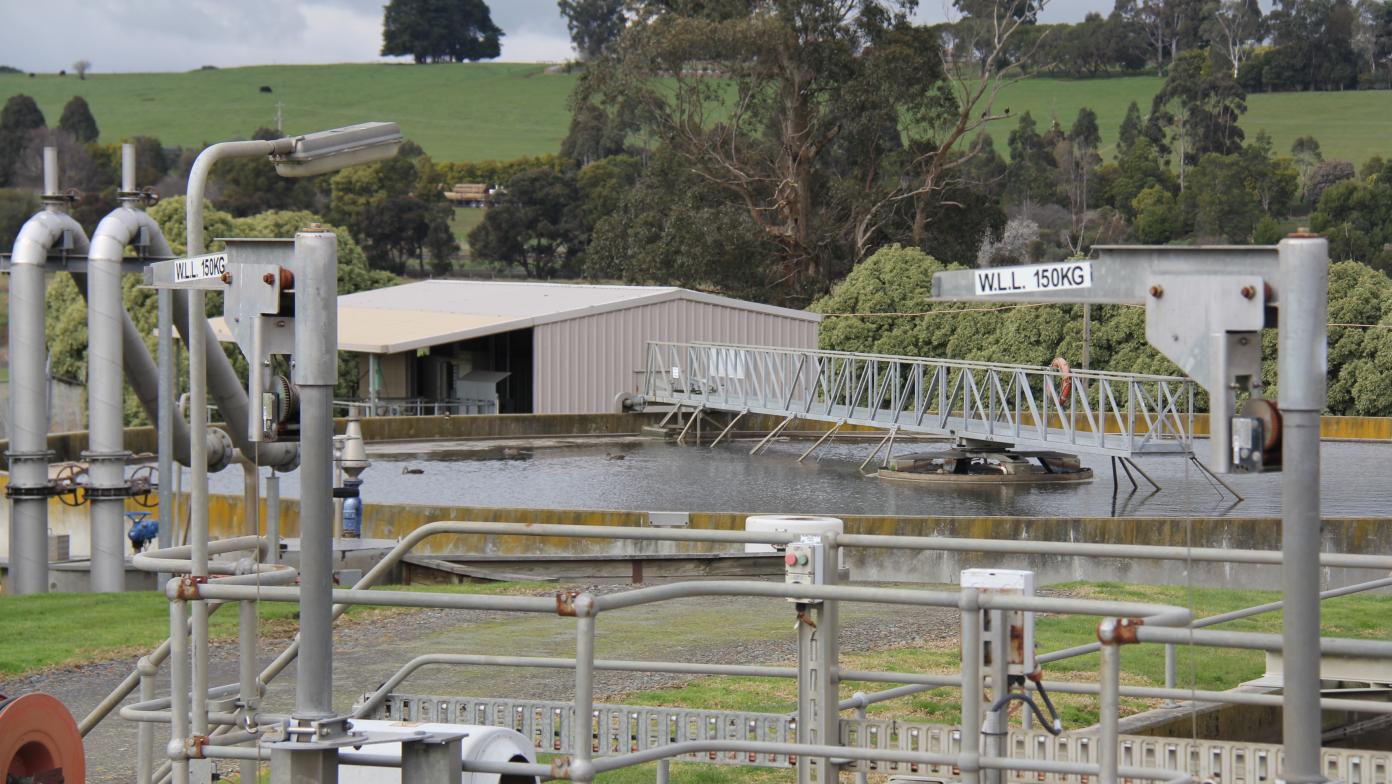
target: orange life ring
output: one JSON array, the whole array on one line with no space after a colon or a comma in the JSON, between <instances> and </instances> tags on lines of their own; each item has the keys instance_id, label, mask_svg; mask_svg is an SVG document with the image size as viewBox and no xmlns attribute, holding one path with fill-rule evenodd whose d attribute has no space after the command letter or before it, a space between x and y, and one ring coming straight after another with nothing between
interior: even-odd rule
<instances>
[{"instance_id":1,"label":"orange life ring","mask_svg":"<svg viewBox=\"0 0 1392 784\"><path fill-rule=\"evenodd\" d=\"M1069 364L1063 357L1059 356L1052 361L1049 367L1051 369L1059 371L1061 378L1061 386L1058 398L1060 404L1066 404L1071 394L1072 385L1071 368Z\"/></svg>"}]
</instances>

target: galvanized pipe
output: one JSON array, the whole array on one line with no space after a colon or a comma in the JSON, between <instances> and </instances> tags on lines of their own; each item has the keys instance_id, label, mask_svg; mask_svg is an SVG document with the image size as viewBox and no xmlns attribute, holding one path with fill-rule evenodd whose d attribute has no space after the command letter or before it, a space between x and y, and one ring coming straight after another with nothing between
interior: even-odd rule
<instances>
[{"instance_id":1,"label":"galvanized pipe","mask_svg":"<svg viewBox=\"0 0 1392 784\"><path fill-rule=\"evenodd\" d=\"M470 760L461 762L461 772L494 773L506 776L552 780L556 777L552 766L536 763L508 762L497 762L481 760ZM270 749L219 744L204 746L202 756L208 759L250 760L267 761L271 759L272 753ZM346 750L340 751L339 764L359 767L399 768L401 764L400 757L388 755L356 754L348 756Z\"/></svg>"},{"instance_id":2,"label":"galvanized pipe","mask_svg":"<svg viewBox=\"0 0 1392 784\"><path fill-rule=\"evenodd\" d=\"M1277 601L1249 607L1195 620L1189 628L1203 628L1266 613L1281 610L1283 602ZM1319 594L1320 601L1392 586L1392 577L1388 577L1324 591ZM1040 664L1044 664L1100 651L1100 643L1090 643L1040 655L1035 658ZM1175 661L1173 643L1169 643L1166 649L1166 687L1173 687L1175 680Z\"/></svg>"},{"instance_id":3,"label":"galvanized pipe","mask_svg":"<svg viewBox=\"0 0 1392 784\"><path fill-rule=\"evenodd\" d=\"M332 391L337 379L337 303L336 236L330 231L315 228L296 233L294 259L296 318L301 327L295 330L292 380L299 387L301 442L301 523L299 640L306 655L300 658L297 673L295 715L299 718L324 718L332 716L333 530L333 446Z\"/></svg>"},{"instance_id":4,"label":"galvanized pipe","mask_svg":"<svg viewBox=\"0 0 1392 784\"><path fill-rule=\"evenodd\" d=\"M841 534L838 541L845 548L935 550L955 552L992 553L1038 556L1053 555L1076 557L1104 557L1133 559L1276 565L1282 564L1283 555L1280 551L1141 545L1122 545L1091 543L973 539L942 537L890 536L858 534ZM1322 553L1317 566L1392 571L1392 556L1364 554Z\"/></svg>"},{"instance_id":5,"label":"galvanized pipe","mask_svg":"<svg viewBox=\"0 0 1392 784\"><path fill-rule=\"evenodd\" d=\"M64 212L64 199L58 193L58 170L56 148L48 147L44 149L45 208L25 222L15 240L11 260L9 301L10 433L9 451L10 483L9 550L10 566L7 592L17 595L43 593L48 591L48 500L43 492L49 487L48 466L51 455L48 445L49 413L45 307L45 267L48 255L56 246L80 256L88 251L88 238L80 225Z\"/></svg>"},{"instance_id":6,"label":"galvanized pipe","mask_svg":"<svg viewBox=\"0 0 1392 784\"><path fill-rule=\"evenodd\" d=\"M173 781L177 784L189 784L189 766L181 752L190 735L189 666L189 646L187 604L183 599L173 598L170 602L169 612L170 622L170 679L172 720L171 738L166 751L173 765ZM177 582L171 579L168 590L173 591Z\"/></svg>"},{"instance_id":7,"label":"galvanized pipe","mask_svg":"<svg viewBox=\"0 0 1392 784\"><path fill-rule=\"evenodd\" d=\"M1170 629L1147 626L1137 628L1137 639L1144 642L1187 644L1192 640L1193 644L1283 653L1283 657L1288 660L1292 649L1282 635L1272 634L1208 630ZM1380 658L1392 658L1392 641L1313 637L1306 640L1302 645L1315 652L1316 662L1323 655Z\"/></svg>"},{"instance_id":8,"label":"galvanized pipe","mask_svg":"<svg viewBox=\"0 0 1392 784\"><path fill-rule=\"evenodd\" d=\"M377 591L353 589L332 590L331 598L337 603L346 606L354 605L469 610L490 610L552 614L556 614L556 601L551 597L500 596L415 592ZM198 588L204 598L228 601L242 601L258 599L262 601L298 603L305 578L301 576L301 587L267 587L251 584L229 585L223 580L216 580Z\"/></svg>"},{"instance_id":9,"label":"galvanized pipe","mask_svg":"<svg viewBox=\"0 0 1392 784\"><path fill-rule=\"evenodd\" d=\"M680 742L620 755L608 756L594 760L592 766L595 773L609 772L633 765L689 754L712 752L747 754L790 754L818 756L832 756L853 760L868 760L959 767L965 772L966 755L941 754L890 749L873 749L756 741L716 740L712 739ZM980 767L989 769L1027 771L1067 775L1096 776L1100 769L1098 765L1047 760L1009 759L980 759ZM1163 769L1123 767L1117 771L1123 777L1168 782L1176 780L1175 772Z\"/></svg>"},{"instance_id":10,"label":"galvanized pipe","mask_svg":"<svg viewBox=\"0 0 1392 784\"><path fill-rule=\"evenodd\" d=\"M89 423L89 446L84 456L89 460L90 489L97 491L90 500L91 584L92 592L121 592L125 587L124 496L111 494L126 489L124 469L128 453L124 447L123 353L122 338L125 316L122 285L122 262L127 246L140 239L143 215L134 205L134 146L122 145L121 205L101 221L91 239L87 270L88 340L87 368Z\"/></svg>"},{"instance_id":11,"label":"galvanized pipe","mask_svg":"<svg viewBox=\"0 0 1392 784\"><path fill-rule=\"evenodd\" d=\"M405 664L354 710L353 718L365 718L382 704L392 691L413 674L424 667L436 665L465 666L510 666L532 668L572 670L576 668L575 659L552 657L503 656L463 654L425 654L414 658ZM797 668L753 665L728 665L654 661L594 660L594 670L632 672L656 672L678 674L797 678Z\"/></svg>"},{"instance_id":12,"label":"galvanized pipe","mask_svg":"<svg viewBox=\"0 0 1392 784\"><path fill-rule=\"evenodd\" d=\"M1284 633L1283 686L1287 706L1283 712L1284 778L1288 784L1308 784L1325 780L1320 763L1322 724L1318 707L1320 696L1320 648L1309 644L1320 636L1320 450L1319 417L1326 404L1328 279L1328 241L1311 235L1293 235L1278 244L1280 270L1278 374L1279 405L1282 423L1282 486L1283 628Z\"/></svg>"},{"instance_id":13,"label":"galvanized pipe","mask_svg":"<svg viewBox=\"0 0 1392 784\"><path fill-rule=\"evenodd\" d=\"M267 477L265 491L267 512L266 510L265 533L268 544L268 552L262 559L271 564L278 563L280 555L280 516L279 477L272 471L271 475Z\"/></svg>"},{"instance_id":14,"label":"galvanized pipe","mask_svg":"<svg viewBox=\"0 0 1392 784\"><path fill-rule=\"evenodd\" d=\"M592 781L596 772L592 762L592 751L594 688L593 680L595 635L595 618L588 612L576 618L576 637L577 663L575 681L574 733L572 751L571 780L584 783ZM593 602L593 597L588 594L584 594L576 599L577 604Z\"/></svg>"},{"instance_id":15,"label":"galvanized pipe","mask_svg":"<svg viewBox=\"0 0 1392 784\"><path fill-rule=\"evenodd\" d=\"M1120 667L1120 652L1117 644L1103 645L1101 653L1102 677L1100 688L1100 701L1099 718L1100 732L1098 753L1101 784L1117 784L1119 757Z\"/></svg>"},{"instance_id":16,"label":"galvanized pipe","mask_svg":"<svg viewBox=\"0 0 1392 784\"><path fill-rule=\"evenodd\" d=\"M259 601L242 601L238 605L238 637L239 699L241 715L250 718L258 708L262 690L257 678L259 668L257 663L258 641ZM259 537L259 468L243 458L245 523L245 533L252 537ZM253 761L243 761L240 765L240 781L252 782L257 780L258 764Z\"/></svg>"},{"instance_id":17,"label":"galvanized pipe","mask_svg":"<svg viewBox=\"0 0 1392 784\"><path fill-rule=\"evenodd\" d=\"M137 728L137 753L136 778L137 784L149 784L153 768L154 752L154 728L143 723ZM147 702L156 699L156 675L159 669L146 657L142 657L137 664L140 682L140 702Z\"/></svg>"},{"instance_id":18,"label":"galvanized pipe","mask_svg":"<svg viewBox=\"0 0 1392 784\"><path fill-rule=\"evenodd\" d=\"M210 352L200 336L200 343L206 349L198 352L200 369L206 365L220 412L228 425L235 444L258 464L290 470L295 464L295 445L286 443L255 445L248 440L247 395L221 348L214 343ZM268 141L253 140L217 143L205 148L194 161L189 175L186 199L186 253L191 257L205 252L203 217L205 188L212 168L219 160L234 158L252 158L291 152L294 141L287 138ZM189 345L191 385L194 365L192 338L206 328L201 289L188 292L179 291L173 299L173 318L176 322L198 325L183 332L185 342ZM195 410L201 406L206 416L206 397L202 403L195 396L190 419L198 416ZM180 317L181 304L185 313L194 312L200 317L193 322ZM190 424L195 436L201 434L203 428ZM198 492L196 480L193 493Z\"/></svg>"},{"instance_id":19,"label":"galvanized pipe","mask_svg":"<svg viewBox=\"0 0 1392 784\"><path fill-rule=\"evenodd\" d=\"M964 588L961 593L961 691L960 764L962 784L975 784L979 782L982 677L981 634L982 623L981 594L977 588Z\"/></svg>"},{"instance_id":20,"label":"galvanized pipe","mask_svg":"<svg viewBox=\"0 0 1392 784\"><path fill-rule=\"evenodd\" d=\"M160 548L166 548L173 543L176 520L173 486L175 453L177 449L185 453L189 451L189 438L187 424L182 418L174 416L174 398L178 393L173 336L172 290L162 288L157 290L157 336L158 370L156 375L154 420L157 427L157 466L159 481L158 498L159 522L157 543ZM127 317L123 334L129 347L130 334L136 332L133 324ZM150 401L141 396L146 412L150 412ZM166 582L171 575L160 573L160 583ZM125 350L122 356L135 356L135 352ZM175 434L176 425L182 432L182 438ZM138 784L148 784L148 779Z\"/></svg>"}]
</instances>

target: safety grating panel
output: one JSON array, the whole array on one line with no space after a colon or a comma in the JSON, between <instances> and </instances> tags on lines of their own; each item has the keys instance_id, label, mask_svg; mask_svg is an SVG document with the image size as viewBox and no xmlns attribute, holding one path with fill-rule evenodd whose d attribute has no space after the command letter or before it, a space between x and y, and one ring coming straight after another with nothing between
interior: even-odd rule
<instances>
[{"instance_id":1,"label":"safety grating panel","mask_svg":"<svg viewBox=\"0 0 1392 784\"><path fill-rule=\"evenodd\" d=\"M788 715L641 706L596 705L591 718L592 753L598 756L616 755L681 742L719 739L787 743L796 742L796 719ZM442 722L510 727L529 738L539 752L571 754L573 708L570 702L423 696L391 694L370 718ZM1119 761L1120 767L1155 768L1191 773L1197 780L1238 784L1274 784L1279 776L1283 753L1281 745L1122 735ZM841 746L952 755L961 749L960 730L956 726L883 720L841 720ZM1042 731L1014 729L1006 738L1009 757L1023 759L1096 764L1097 735L1092 731L1067 732L1057 737ZM1392 784L1392 752L1326 748L1322 752L1326 778L1351 784ZM706 752L676 757L681 760L719 764L785 768L796 763L796 755L723 752ZM884 761L858 761L847 764L844 770L951 778L960 772L950 766ZM1011 771L1007 780L1021 784L1090 784L1086 776Z\"/></svg>"}]
</instances>

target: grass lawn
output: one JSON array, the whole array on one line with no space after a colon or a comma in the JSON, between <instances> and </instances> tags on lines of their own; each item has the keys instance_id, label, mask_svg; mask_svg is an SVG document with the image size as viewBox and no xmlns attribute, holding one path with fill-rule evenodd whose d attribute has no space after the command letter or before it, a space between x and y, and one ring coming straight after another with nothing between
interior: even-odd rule
<instances>
[{"instance_id":1,"label":"grass lawn","mask_svg":"<svg viewBox=\"0 0 1392 784\"><path fill-rule=\"evenodd\" d=\"M248 135L259 126L274 126L277 103L283 103L284 129L292 134L370 119L394 120L436 159L454 161L498 159L557 152L569 125L567 102L576 74L547 74L543 64L485 63L427 65L369 63L357 64L244 67L180 73L90 74L86 80L52 75L0 75L0 100L21 92L35 97L51 126L56 123L66 100L81 94L91 106L105 144L136 134L155 135L167 144L191 146ZM1325 158L1364 162L1370 155L1387 153L1386 139L1392 135L1391 91L1348 91L1344 92L1253 94L1241 124L1250 138L1263 128L1272 135L1277 150L1285 154L1294 138L1311 133L1320 141ZM1044 129L1055 115L1066 128L1084 104L1097 112L1107 157L1129 102L1135 99L1145 113L1161 81L1153 75L1090 79L1030 78L1003 91L998 108L1010 107L1012 116L1030 111ZM990 131L1003 154L1012 120L1000 121Z\"/></svg>"},{"instance_id":2,"label":"grass lawn","mask_svg":"<svg viewBox=\"0 0 1392 784\"><path fill-rule=\"evenodd\" d=\"M453 208L450 224L451 230L463 253L468 253L469 247L467 236L469 232L483 221L487 209L481 208Z\"/></svg>"},{"instance_id":3,"label":"grass lawn","mask_svg":"<svg viewBox=\"0 0 1392 784\"><path fill-rule=\"evenodd\" d=\"M782 712L796 710L796 688L792 680L737 677L712 677L696 680L683 687L640 692L622 696L610 702L764 712ZM1060 586L1086 598L1163 603L1191 607L1199 618L1280 599L1276 592L1130 585L1074 583ZM1178 651L1177 686L1222 690L1263 675L1264 655L1257 651L1197 648ZM1322 623L1325 635L1385 640L1392 632L1392 596L1356 595L1328 600L1322 604ZM842 655L841 666L848 669L951 674L958 670L960 653L956 639L930 642L924 645ZM869 714L883 718L902 718L914 721L955 723L960 721L958 690L943 688L872 706ZM1096 618L1050 616L1037 617L1036 637L1040 653L1095 642ZM1162 686L1164 682L1164 648L1159 645L1141 645L1122 648L1122 682L1129 685ZM1097 720L1096 700L1086 695L1051 695L1067 726L1074 729L1091 725ZM1046 680L1095 681L1100 655L1093 654L1050 664L1045 669ZM1271 613L1217 627L1229 630L1280 633L1281 613ZM889 688L887 684L843 682L842 697ZM1131 714L1154 706L1152 700L1123 699L1124 711Z\"/></svg>"},{"instance_id":4,"label":"grass lawn","mask_svg":"<svg viewBox=\"0 0 1392 784\"><path fill-rule=\"evenodd\" d=\"M71 665L148 652L169 635L168 601L158 592L132 592L120 594L46 594L27 596L0 596L0 630L23 630L22 634L0 634L0 677L13 677L56 666ZM277 602L261 602L262 633L289 638L295 631L296 604ZM431 591L458 593L506 593L544 588L542 583L499 583L482 585L390 586L382 590ZM235 639L237 614L233 607L225 607L211 616L210 627L214 639ZM350 607L348 617L371 618L412 610L392 608Z\"/></svg>"}]
</instances>

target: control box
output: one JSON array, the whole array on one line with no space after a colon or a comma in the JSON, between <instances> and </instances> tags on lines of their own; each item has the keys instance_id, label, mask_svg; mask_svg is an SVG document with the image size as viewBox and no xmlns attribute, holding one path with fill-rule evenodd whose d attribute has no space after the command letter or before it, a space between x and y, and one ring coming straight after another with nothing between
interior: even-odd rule
<instances>
[{"instance_id":1,"label":"control box","mask_svg":"<svg viewBox=\"0 0 1392 784\"><path fill-rule=\"evenodd\" d=\"M1259 418L1238 416L1231 419L1231 433L1232 463L1235 470L1241 472L1261 472L1264 467L1263 449L1265 438L1263 422Z\"/></svg>"},{"instance_id":2,"label":"control box","mask_svg":"<svg viewBox=\"0 0 1392 784\"><path fill-rule=\"evenodd\" d=\"M799 541L788 544L785 550L785 583L799 585L827 585L828 567L825 548L820 537L814 536L803 536ZM793 600L807 602L821 600Z\"/></svg>"},{"instance_id":3,"label":"control box","mask_svg":"<svg viewBox=\"0 0 1392 784\"><path fill-rule=\"evenodd\" d=\"M1009 673L1013 675L1030 675L1037 669L1034 641L1034 617L1032 612L1009 611L1004 614L1009 627L1007 637ZM960 582L962 588L975 588L985 592L1033 596L1035 587L1035 573L1027 570L983 569L969 569L961 571ZM991 613L985 611L982 615L982 638L986 653L985 662L992 662L995 652L992 647Z\"/></svg>"}]
</instances>

